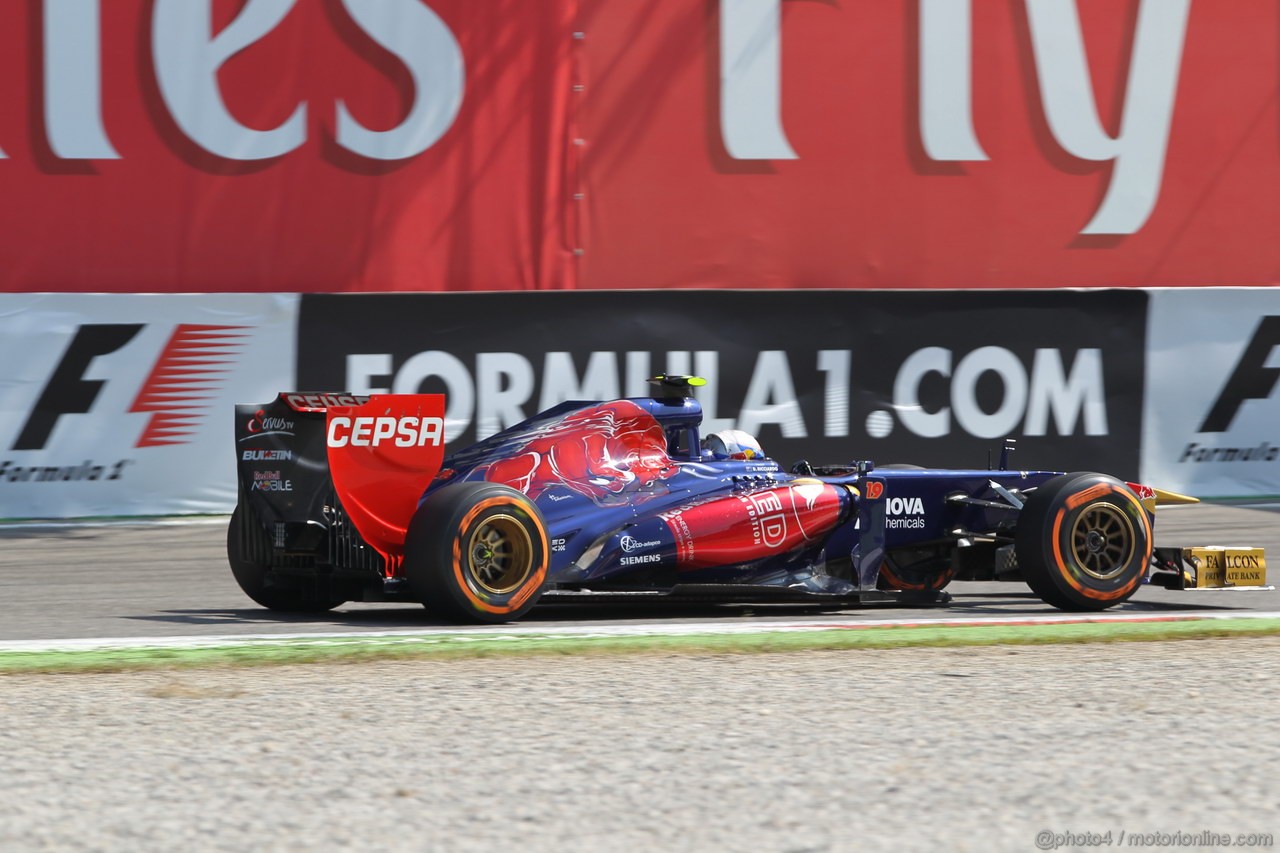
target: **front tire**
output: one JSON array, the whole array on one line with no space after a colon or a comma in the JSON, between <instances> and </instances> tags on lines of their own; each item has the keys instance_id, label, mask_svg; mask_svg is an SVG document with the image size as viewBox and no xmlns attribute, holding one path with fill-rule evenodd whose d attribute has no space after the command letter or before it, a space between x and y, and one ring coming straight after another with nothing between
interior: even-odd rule
<instances>
[{"instance_id":1,"label":"front tire","mask_svg":"<svg viewBox=\"0 0 1280 853\"><path fill-rule=\"evenodd\" d=\"M546 583L550 552L545 524L536 506L523 494L509 487L488 483L458 483L433 494L416 512L406 536L405 570L412 589L429 612L454 621L497 623L515 621L527 613L536 604Z\"/></svg>"},{"instance_id":2,"label":"front tire","mask_svg":"<svg viewBox=\"0 0 1280 853\"><path fill-rule=\"evenodd\" d=\"M288 584L282 583L271 577L269 563L270 547L258 521L237 504L230 521L227 538L228 559L233 575L243 592L257 604L275 611L302 613L321 613L345 603L345 599L333 596L328 590L328 582L320 578L311 579L299 578Z\"/></svg>"},{"instance_id":3,"label":"front tire","mask_svg":"<svg viewBox=\"0 0 1280 853\"><path fill-rule=\"evenodd\" d=\"M1030 494L1020 514L1015 533L1015 550L1020 568L1030 588L1048 604L1067 611L1099 611L1127 600L1138 589L1150 566L1153 538L1149 516L1129 487L1110 476L1093 473L1074 473L1052 478Z\"/></svg>"}]
</instances>

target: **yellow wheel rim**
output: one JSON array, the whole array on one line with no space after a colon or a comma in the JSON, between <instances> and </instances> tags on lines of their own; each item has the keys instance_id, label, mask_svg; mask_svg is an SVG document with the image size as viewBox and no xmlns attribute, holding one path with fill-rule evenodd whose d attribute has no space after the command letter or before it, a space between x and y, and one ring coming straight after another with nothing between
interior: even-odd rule
<instances>
[{"instance_id":1,"label":"yellow wheel rim","mask_svg":"<svg viewBox=\"0 0 1280 853\"><path fill-rule=\"evenodd\" d=\"M523 524L514 516L502 514L485 518L473 531L469 539L466 555L468 574L479 587L492 594L503 595L518 589L529 577L533 569L533 547L531 537Z\"/></svg>"},{"instance_id":2,"label":"yellow wheel rim","mask_svg":"<svg viewBox=\"0 0 1280 853\"><path fill-rule=\"evenodd\" d=\"M1073 523L1071 534L1071 547L1076 564L1089 576L1101 581L1110 581L1120 576L1131 563L1136 551L1136 537L1132 521L1120 507L1105 501L1086 506Z\"/></svg>"}]
</instances>

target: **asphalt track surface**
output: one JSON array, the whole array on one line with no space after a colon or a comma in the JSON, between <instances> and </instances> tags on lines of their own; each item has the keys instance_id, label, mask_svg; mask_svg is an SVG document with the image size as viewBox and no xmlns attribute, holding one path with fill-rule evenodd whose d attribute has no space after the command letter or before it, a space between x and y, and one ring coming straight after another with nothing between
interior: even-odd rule
<instances>
[{"instance_id":1,"label":"asphalt track surface","mask_svg":"<svg viewBox=\"0 0 1280 853\"><path fill-rule=\"evenodd\" d=\"M268 612L249 601L236 586L225 561L225 519L207 518L164 523L114 524L0 525L0 595L5 612L0 624L0 641L102 638L410 630L443 626L414 604L348 604L320 616L295 616ZM966 621L1010 619L1057 613L1020 584L956 583L950 587L954 600L945 608L907 608L876 605L837 611L790 605L704 605L648 600L619 604L577 602L540 606L521 624L525 626L618 625L681 621L808 621L817 624L845 621L953 617ZM1249 545L1266 547L1273 563L1280 558L1280 503L1247 506L1201 505L1164 508L1157 512L1157 543L1163 545ZM1280 611L1280 591L1246 592L1213 591L1177 592L1147 586L1114 612L1150 615L1226 614L1233 612ZM1268 577L1275 584L1280 568L1273 564Z\"/></svg>"}]
</instances>

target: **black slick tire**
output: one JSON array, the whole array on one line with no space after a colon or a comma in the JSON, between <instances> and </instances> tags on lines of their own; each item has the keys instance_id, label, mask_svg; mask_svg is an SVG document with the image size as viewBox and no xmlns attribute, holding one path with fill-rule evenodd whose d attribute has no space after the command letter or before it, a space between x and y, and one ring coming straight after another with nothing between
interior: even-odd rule
<instances>
[{"instance_id":1,"label":"black slick tire","mask_svg":"<svg viewBox=\"0 0 1280 853\"><path fill-rule=\"evenodd\" d=\"M301 577L280 581L272 577L269 568L269 546L264 533L254 517L248 515L242 506L236 505L228 528L227 543L228 561L234 577L243 592L257 604L274 611L301 613L321 613L332 609L346 601L329 593L327 581L321 578L312 579Z\"/></svg>"},{"instance_id":2,"label":"black slick tire","mask_svg":"<svg viewBox=\"0 0 1280 853\"><path fill-rule=\"evenodd\" d=\"M520 619L536 604L546 584L550 553L546 526L536 506L524 494L505 486L488 483L456 483L433 494L417 511L406 533L405 571L413 591L429 612L452 621L499 623Z\"/></svg>"},{"instance_id":3,"label":"black slick tire","mask_svg":"<svg viewBox=\"0 0 1280 853\"><path fill-rule=\"evenodd\" d=\"M1098 611L1117 605L1132 596L1144 580L1150 564L1153 539L1150 519L1134 492L1114 477L1095 473L1071 473L1052 478L1030 493L1020 514L1015 532L1015 547L1018 563L1030 588L1046 603L1067 611Z\"/></svg>"}]
</instances>

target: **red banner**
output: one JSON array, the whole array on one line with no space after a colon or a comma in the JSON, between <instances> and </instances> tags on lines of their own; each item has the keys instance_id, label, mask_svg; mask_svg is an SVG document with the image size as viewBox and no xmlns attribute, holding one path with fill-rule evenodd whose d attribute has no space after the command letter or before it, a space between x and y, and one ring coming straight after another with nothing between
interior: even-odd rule
<instances>
[{"instance_id":1,"label":"red banner","mask_svg":"<svg viewBox=\"0 0 1280 853\"><path fill-rule=\"evenodd\" d=\"M511 0L86 0L6 3L0 49L0 148L5 204L0 208L1 288L6 290L135 291L286 291L496 289L573 285L572 253L563 240L573 4Z\"/></svg>"},{"instance_id":2,"label":"red banner","mask_svg":"<svg viewBox=\"0 0 1280 853\"><path fill-rule=\"evenodd\" d=\"M1280 280L1280 107L1280 12L1271 0L1021 0L846 0L838 4L800 0L525 0L33 0L7 10L0 42L0 169L7 202L0 213L0 290L215 291L469 290L666 287L1018 287L1272 284Z\"/></svg>"},{"instance_id":3,"label":"red banner","mask_svg":"<svg viewBox=\"0 0 1280 853\"><path fill-rule=\"evenodd\" d=\"M1280 111L1277 106L1280 11L1268 0L1219 3L1184 0L1045 0L1003 2L968 0L906 0L658 2L623 13L616 2L587 3L588 103L583 115L591 219L580 280L592 287L1018 287L1271 284L1280 280ZM766 50L776 37L776 61Z\"/></svg>"}]
</instances>

